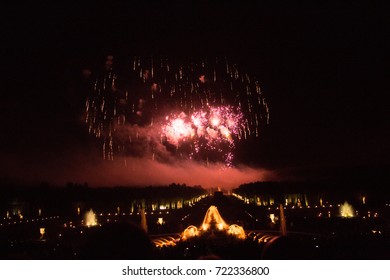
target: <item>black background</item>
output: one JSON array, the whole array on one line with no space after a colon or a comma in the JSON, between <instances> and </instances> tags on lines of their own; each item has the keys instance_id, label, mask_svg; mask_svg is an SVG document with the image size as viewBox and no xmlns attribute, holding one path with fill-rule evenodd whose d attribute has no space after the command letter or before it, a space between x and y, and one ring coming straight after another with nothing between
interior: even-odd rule
<instances>
[{"instance_id":1,"label":"black background","mask_svg":"<svg viewBox=\"0 0 390 280\"><path fill-rule=\"evenodd\" d=\"M20 2L16 4L3 4L1 22L2 77L0 122L1 128L1 170L4 176L22 176L28 170L19 170L17 175L10 175L7 166L23 161L26 167L46 162L71 161L70 154L80 153L93 154L92 142L80 120L83 98L78 92L81 70L87 67L94 69L103 63L107 54L112 54L123 61L134 55L228 56L237 61L257 77L270 105L270 124L260 139L241 148L238 159L246 164L277 170L282 178L292 174L304 178L320 176L324 173L336 175L347 174L359 176L363 173L377 174L389 168L389 104L385 55L389 40L388 19L390 10L380 1L347 1L343 3L320 2L309 5L280 4L276 1L272 4L264 4L259 1L244 2L206 1L123 1L70 3L61 1L56 3L42 2L36 3Z\"/></svg>"}]
</instances>

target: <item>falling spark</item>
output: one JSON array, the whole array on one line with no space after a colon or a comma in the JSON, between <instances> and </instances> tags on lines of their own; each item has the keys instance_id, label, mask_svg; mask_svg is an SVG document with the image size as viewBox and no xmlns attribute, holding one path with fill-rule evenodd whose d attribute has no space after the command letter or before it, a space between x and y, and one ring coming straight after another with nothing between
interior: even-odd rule
<instances>
[{"instance_id":1,"label":"falling spark","mask_svg":"<svg viewBox=\"0 0 390 280\"><path fill-rule=\"evenodd\" d=\"M225 59L183 61L180 63L163 58L154 57L146 59L134 57L126 71L119 71L113 56L107 56L104 70L94 77L90 85L89 92L85 105L85 120L89 132L101 141L103 158L110 161L119 156L131 155L149 152L153 159L164 160L163 149L175 156L204 161L224 161L228 167L233 164L236 142L260 136L263 127L269 124L269 107L257 80L234 64ZM170 149L171 145L176 149Z\"/></svg>"}]
</instances>

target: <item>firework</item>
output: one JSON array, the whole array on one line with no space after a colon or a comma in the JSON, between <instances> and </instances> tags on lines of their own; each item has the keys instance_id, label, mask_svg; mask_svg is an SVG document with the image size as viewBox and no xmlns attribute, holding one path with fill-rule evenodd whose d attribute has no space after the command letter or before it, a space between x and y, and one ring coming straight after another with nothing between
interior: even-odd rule
<instances>
[{"instance_id":1,"label":"firework","mask_svg":"<svg viewBox=\"0 0 390 280\"><path fill-rule=\"evenodd\" d=\"M95 75L90 85L90 92L86 101L85 120L88 126L89 133L102 140L103 159L114 160L114 156L142 156L149 155L162 159L168 154L176 157L210 161L224 161L227 165L231 165L236 141L243 141L251 137L258 137L263 126L269 123L269 109L259 84L253 77L240 71L237 65L229 63L227 59L177 61L169 61L165 58L154 58L142 59L136 56L128 63L116 65L112 56L108 56L103 71Z\"/></svg>"}]
</instances>

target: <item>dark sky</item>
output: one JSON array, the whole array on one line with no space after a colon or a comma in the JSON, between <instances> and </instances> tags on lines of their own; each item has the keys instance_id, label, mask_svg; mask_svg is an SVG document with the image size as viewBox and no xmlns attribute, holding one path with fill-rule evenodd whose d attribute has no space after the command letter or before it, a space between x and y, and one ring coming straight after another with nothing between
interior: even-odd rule
<instances>
[{"instance_id":1,"label":"dark sky","mask_svg":"<svg viewBox=\"0 0 390 280\"><path fill-rule=\"evenodd\" d=\"M271 108L271 123L260 139L240 151L239 159L248 165L274 170L282 177L310 177L327 172L340 172L357 168L369 172L389 167L389 94L385 80L385 51L389 45L389 31L386 23L390 17L389 9L380 2L372 1L363 4L356 2L303 6L275 4L261 4L259 0L247 5L241 2L182 1L163 3L168 1L110 1L116 4L76 3L29 3L3 4L1 23L2 75L0 151L2 155L0 178L46 180L51 174L66 173L67 168L85 164L86 158L93 163L99 159L89 156L97 152L80 121L83 98L77 95L81 70L86 67L95 67L103 63L107 54L126 60L132 55L228 56L240 63L259 79Z\"/></svg>"}]
</instances>

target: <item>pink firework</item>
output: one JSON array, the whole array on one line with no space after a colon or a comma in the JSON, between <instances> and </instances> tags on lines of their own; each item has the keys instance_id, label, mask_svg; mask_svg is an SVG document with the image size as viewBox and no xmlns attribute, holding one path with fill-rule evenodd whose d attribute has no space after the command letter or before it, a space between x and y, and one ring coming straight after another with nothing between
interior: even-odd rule
<instances>
[{"instance_id":1,"label":"pink firework","mask_svg":"<svg viewBox=\"0 0 390 280\"><path fill-rule=\"evenodd\" d=\"M168 142L176 146L179 146L180 142L182 142L186 140L191 138L192 137L194 133L194 128L193 130L192 125L190 122L186 121L186 117L184 113L182 113L177 116L172 116L171 118L167 117L168 124L162 127L162 131Z\"/></svg>"},{"instance_id":2,"label":"pink firework","mask_svg":"<svg viewBox=\"0 0 390 280\"><path fill-rule=\"evenodd\" d=\"M172 157L187 158L203 161L223 161L228 165L232 164L236 142L259 137L263 128L269 123L269 106L256 78L243 71L240 67L224 58L202 59L186 59L182 60L159 57L142 58L137 56L130 61L116 62L112 56L108 56L102 71L85 71L87 97L85 105L85 122L90 134L95 136L101 144L104 159L111 160L128 156L147 157L163 161L170 161Z\"/></svg>"},{"instance_id":3,"label":"pink firework","mask_svg":"<svg viewBox=\"0 0 390 280\"><path fill-rule=\"evenodd\" d=\"M189 159L197 156L202 157L202 154L209 154L213 151L215 160L224 160L227 166L231 166L233 159L233 151L235 147L234 139L239 138L240 130L243 126L243 115L238 109L231 106L219 106L217 107L209 106L202 110L194 112L189 117L183 113L171 116L166 118L166 123L162 124L162 135L170 145L174 145L178 149L185 145L194 148L187 151Z\"/></svg>"}]
</instances>

